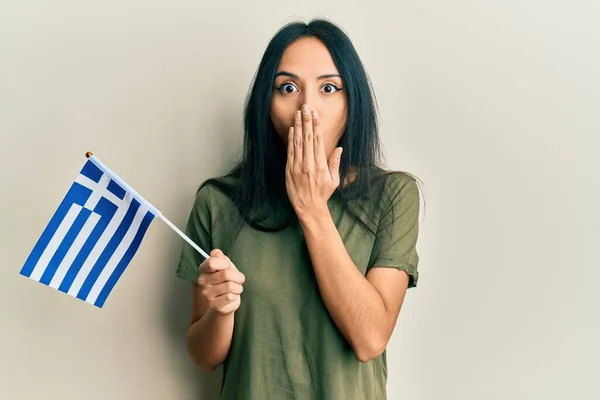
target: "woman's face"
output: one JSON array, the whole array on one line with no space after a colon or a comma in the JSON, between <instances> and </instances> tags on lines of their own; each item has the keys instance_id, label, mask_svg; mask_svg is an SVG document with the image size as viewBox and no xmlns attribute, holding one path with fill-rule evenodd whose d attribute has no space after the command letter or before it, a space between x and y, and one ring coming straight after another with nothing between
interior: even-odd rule
<instances>
[{"instance_id":1,"label":"woman's face","mask_svg":"<svg viewBox=\"0 0 600 400\"><path fill-rule=\"evenodd\" d=\"M316 111L320 120L320 127L328 160L341 136L346 121L347 111L347 101L343 82L326 46L316 38L309 37L299 39L290 44L283 54L276 75L270 113L272 122L278 135L287 146L289 129L294 123L295 113L305 104L312 110Z\"/></svg>"}]
</instances>

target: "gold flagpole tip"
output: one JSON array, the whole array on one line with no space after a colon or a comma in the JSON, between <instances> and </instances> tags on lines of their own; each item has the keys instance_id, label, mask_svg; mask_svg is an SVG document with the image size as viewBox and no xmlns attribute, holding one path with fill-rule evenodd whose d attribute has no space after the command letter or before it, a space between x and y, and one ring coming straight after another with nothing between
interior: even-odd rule
<instances>
[{"instance_id":1,"label":"gold flagpole tip","mask_svg":"<svg viewBox=\"0 0 600 400\"><path fill-rule=\"evenodd\" d=\"M90 151L86 152L85 156L88 158L92 156L93 155L92 152L88 152Z\"/></svg>"}]
</instances>

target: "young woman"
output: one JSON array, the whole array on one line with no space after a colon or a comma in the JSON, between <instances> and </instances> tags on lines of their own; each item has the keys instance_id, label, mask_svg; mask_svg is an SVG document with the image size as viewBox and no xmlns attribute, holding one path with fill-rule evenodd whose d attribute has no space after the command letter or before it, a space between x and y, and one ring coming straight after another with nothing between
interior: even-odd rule
<instances>
[{"instance_id":1,"label":"young woman","mask_svg":"<svg viewBox=\"0 0 600 400\"><path fill-rule=\"evenodd\" d=\"M282 400L377 400L386 398L387 366L385 348L394 329L407 289L416 286L418 257L416 249L420 199L416 180L406 173L388 171L381 168L375 103L368 77L350 40L337 26L323 19L308 23L290 23L274 35L263 56L246 103L243 159L226 175L205 181L200 187L185 231L201 248L212 249L207 260L185 243L176 275L192 282L193 300L187 343L194 362L208 372L223 364L221 399Z\"/></svg>"}]
</instances>

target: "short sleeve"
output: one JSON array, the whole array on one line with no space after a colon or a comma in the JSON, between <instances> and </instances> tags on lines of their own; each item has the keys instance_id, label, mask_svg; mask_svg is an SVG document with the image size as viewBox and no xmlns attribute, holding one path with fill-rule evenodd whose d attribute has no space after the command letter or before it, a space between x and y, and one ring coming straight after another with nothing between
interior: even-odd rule
<instances>
[{"instance_id":1,"label":"short sleeve","mask_svg":"<svg viewBox=\"0 0 600 400\"><path fill-rule=\"evenodd\" d=\"M389 203L384 206L377 229L376 237L369 262L369 269L375 267L389 267L404 270L409 276L409 288L417 286L418 276L418 264L419 258L416 247L419 229L419 218L420 200L418 187L415 180L407 175L400 173L389 176L385 191L387 195L382 198Z\"/></svg>"},{"instance_id":2,"label":"short sleeve","mask_svg":"<svg viewBox=\"0 0 600 400\"><path fill-rule=\"evenodd\" d=\"M189 215L184 233L197 245L206 252L210 252L211 248L211 227L210 186L206 185L200 189L196 196L195 200ZM176 272L177 276L185 280L196 283L199 277L199 267L205 258L184 239Z\"/></svg>"}]
</instances>

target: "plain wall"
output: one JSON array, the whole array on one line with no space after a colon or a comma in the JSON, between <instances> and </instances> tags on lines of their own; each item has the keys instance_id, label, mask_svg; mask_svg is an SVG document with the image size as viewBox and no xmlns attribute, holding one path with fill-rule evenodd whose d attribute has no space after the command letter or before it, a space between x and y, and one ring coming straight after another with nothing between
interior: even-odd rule
<instances>
[{"instance_id":1,"label":"plain wall","mask_svg":"<svg viewBox=\"0 0 600 400\"><path fill-rule=\"evenodd\" d=\"M600 4L596 1L507 1L293 2L105 1L101 2L12 0L0 3L1 264L0 273L0 399L216 399L221 373L205 374L194 368L185 350L184 338L190 311L190 285L174 277L182 240L158 219L152 224L141 247L102 310L18 275L20 268L91 151L183 229L198 184L221 171L240 151L243 100L267 43L279 27L295 18L329 17L349 33L373 81L380 107L381 135L390 167L412 172L425 182L425 202L419 245L421 277L418 288L410 290L388 349L390 399L440 400L600 398L597 382L600 328L598 282L600 278L599 233L600 184L597 180L600 118Z\"/></svg>"}]
</instances>

